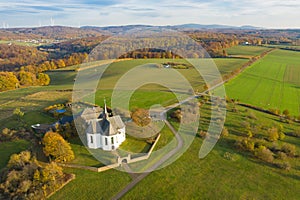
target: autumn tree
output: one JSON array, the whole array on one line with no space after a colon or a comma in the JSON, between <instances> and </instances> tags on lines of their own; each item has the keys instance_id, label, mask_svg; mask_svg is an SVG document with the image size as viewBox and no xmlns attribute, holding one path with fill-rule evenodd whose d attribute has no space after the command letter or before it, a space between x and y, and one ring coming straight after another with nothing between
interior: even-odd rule
<instances>
[{"instance_id":1,"label":"autumn tree","mask_svg":"<svg viewBox=\"0 0 300 200\"><path fill-rule=\"evenodd\" d=\"M58 162L67 162L73 160L75 157L73 152L69 143L65 141L61 135L55 132L51 132L51 131L46 133L42 141L42 142L44 146L43 150L46 156L48 156Z\"/></svg>"},{"instance_id":2,"label":"autumn tree","mask_svg":"<svg viewBox=\"0 0 300 200\"><path fill-rule=\"evenodd\" d=\"M209 84L205 84L203 87L203 88L205 91L209 89L210 87L210 85Z\"/></svg>"},{"instance_id":3,"label":"autumn tree","mask_svg":"<svg viewBox=\"0 0 300 200\"><path fill-rule=\"evenodd\" d=\"M178 110L173 111L170 116L171 117L174 119L176 119L179 123L181 121L182 117L182 113L180 109L176 109Z\"/></svg>"},{"instance_id":4,"label":"autumn tree","mask_svg":"<svg viewBox=\"0 0 300 200\"><path fill-rule=\"evenodd\" d=\"M39 73L37 77L37 80L38 84L44 86L49 85L50 81L50 78L47 74L43 73Z\"/></svg>"},{"instance_id":5,"label":"autumn tree","mask_svg":"<svg viewBox=\"0 0 300 200\"><path fill-rule=\"evenodd\" d=\"M37 162L36 158L31 156L31 152L27 151L20 152L22 153L12 155L5 169L0 174L0 199L33 199L31 200L45 199L51 193L58 189L68 178L63 172L61 167L59 167L56 163L52 162L50 164L44 163L41 165Z\"/></svg>"},{"instance_id":6,"label":"autumn tree","mask_svg":"<svg viewBox=\"0 0 300 200\"><path fill-rule=\"evenodd\" d=\"M23 113L20 108L15 108L15 111L14 109L13 114L17 117L19 122L22 122L22 119L24 115L24 111Z\"/></svg>"},{"instance_id":7,"label":"autumn tree","mask_svg":"<svg viewBox=\"0 0 300 200\"><path fill-rule=\"evenodd\" d=\"M15 133L16 135L17 131L8 129L9 128L6 128L2 129L2 130L0 134L0 141L10 141L14 139L15 137Z\"/></svg>"},{"instance_id":8,"label":"autumn tree","mask_svg":"<svg viewBox=\"0 0 300 200\"><path fill-rule=\"evenodd\" d=\"M268 135L269 133L268 140L274 142L272 141L277 141L279 139L279 135L278 130L276 127L271 127L273 128L268 129Z\"/></svg>"},{"instance_id":9,"label":"autumn tree","mask_svg":"<svg viewBox=\"0 0 300 200\"><path fill-rule=\"evenodd\" d=\"M11 72L0 72L0 92L2 91L11 90L17 88L19 85L19 81L15 75Z\"/></svg>"},{"instance_id":10,"label":"autumn tree","mask_svg":"<svg viewBox=\"0 0 300 200\"><path fill-rule=\"evenodd\" d=\"M31 155L32 154L28 151L24 151L19 154L15 154L11 155L10 159L7 166L8 168L19 169L23 168L26 164L30 163Z\"/></svg>"},{"instance_id":11,"label":"autumn tree","mask_svg":"<svg viewBox=\"0 0 300 200\"><path fill-rule=\"evenodd\" d=\"M226 137L229 136L229 132L227 128L225 127L224 126L221 133L221 137L222 136Z\"/></svg>"},{"instance_id":12,"label":"autumn tree","mask_svg":"<svg viewBox=\"0 0 300 200\"><path fill-rule=\"evenodd\" d=\"M30 72L22 71L20 71L18 77L20 81L20 84L26 86L31 86L36 84L36 75Z\"/></svg>"},{"instance_id":13,"label":"autumn tree","mask_svg":"<svg viewBox=\"0 0 300 200\"><path fill-rule=\"evenodd\" d=\"M280 124L278 127L279 140L283 140L285 138L284 129L282 125Z\"/></svg>"},{"instance_id":14,"label":"autumn tree","mask_svg":"<svg viewBox=\"0 0 300 200\"><path fill-rule=\"evenodd\" d=\"M135 110L131 113L131 117L132 119L137 125L142 126L147 126L151 121L150 114L149 116L149 111L145 109L139 108Z\"/></svg>"}]
</instances>

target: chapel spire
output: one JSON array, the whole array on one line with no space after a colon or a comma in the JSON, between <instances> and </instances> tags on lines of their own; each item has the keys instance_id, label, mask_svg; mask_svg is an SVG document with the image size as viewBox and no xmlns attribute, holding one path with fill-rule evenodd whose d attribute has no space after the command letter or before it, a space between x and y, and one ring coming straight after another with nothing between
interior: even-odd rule
<instances>
[{"instance_id":1,"label":"chapel spire","mask_svg":"<svg viewBox=\"0 0 300 200\"><path fill-rule=\"evenodd\" d=\"M108 115L106 103L106 98L104 98L104 115L103 118L104 116L107 120L108 116Z\"/></svg>"}]
</instances>

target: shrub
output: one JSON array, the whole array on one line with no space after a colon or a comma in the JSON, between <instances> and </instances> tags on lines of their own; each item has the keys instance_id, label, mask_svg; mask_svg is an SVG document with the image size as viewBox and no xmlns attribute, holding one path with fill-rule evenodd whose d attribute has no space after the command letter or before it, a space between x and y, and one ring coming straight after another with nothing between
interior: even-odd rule
<instances>
[{"instance_id":1,"label":"shrub","mask_svg":"<svg viewBox=\"0 0 300 200\"><path fill-rule=\"evenodd\" d=\"M242 121L240 125L241 125L241 127L247 130L251 129L249 128L251 127L249 122L247 121Z\"/></svg>"},{"instance_id":2,"label":"shrub","mask_svg":"<svg viewBox=\"0 0 300 200\"><path fill-rule=\"evenodd\" d=\"M263 139L257 139L255 142L255 148L257 148L261 146L266 146L267 145L267 141Z\"/></svg>"},{"instance_id":3,"label":"shrub","mask_svg":"<svg viewBox=\"0 0 300 200\"><path fill-rule=\"evenodd\" d=\"M286 108L283 112L284 117L285 116L289 116L290 113L289 112Z\"/></svg>"},{"instance_id":4,"label":"shrub","mask_svg":"<svg viewBox=\"0 0 300 200\"><path fill-rule=\"evenodd\" d=\"M181 110L179 109L175 110L177 111L172 112L170 116L172 117L170 118L176 119L179 123L181 121L182 115Z\"/></svg>"},{"instance_id":5,"label":"shrub","mask_svg":"<svg viewBox=\"0 0 300 200\"><path fill-rule=\"evenodd\" d=\"M283 169L289 171L291 168L291 164L289 162L285 161L286 162L279 162L275 164L278 168Z\"/></svg>"},{"instance_id":6,"label":"shrub","mask_svg":"<svg viewBox=\"0 0 300 200\"><path fill-rule=\"evenodd\" d=\"M233 154L229 152L225 152L223 156L224 158L228 160L235 161L237 160L237 155L235 154Z\"/></svg>"},{"instance_id":7,"label":"shrub","mask_svg":"<svg viewBox=\"0 0 300 200\"><path fill-rule=\"evenodd\" d=\"M287 159L287 155L283 152L281 152L281 151L277 153L277 158L281 160L286 160Z\"/></svg>"},{"instance_id":8,"label":"shrub","mask_svg":"<svg viewBox=\"0 0 300 200\"><path fill-rule=\"evenodd\" d=\"M206 138L207 134L207 132L202 130L200 130L199 135L201 138Z\"/></svg>"},{"instance_id":9,"label":"shrub","mask_svg":"<svg viewBox=\"0 0 300 200\"><path fill-rule=\"evenodd\" d=\"M279 135L279 140L284 140L285 136L285 135L282 131Z\"/></svg>"},{"instance_id":10,"label":"shrub","mask_svg":"<svg viewBox=\"0 0 300 200\"><path fill-rule=\"evenodd\" d=\"M269 129L268 130L268 135L269 133L268 140L274 142L272 141L277 141L279 138L279 136L277 128L273 127Z\"/></svg>"},{"instance_id":11,"label":"shrub","mask_svg":"<svg viewBox=\"0 0 300 200\"><path fill-rule=\"evenodd\" d=\"M253 142L249 139L247 138L246 138L242 139L243 140L237 142L236 145L237 147L243 150L249 151L253 151L254 149L254 142Z\"/></svg>"},{"instance_id":12,"label":"shrub","mask_svg":"<svg viewBox=\"0 0 300 200\"><path fill-rule=\"evenodd\" d=\"M252 119L257 120L257 118L253 112L250 112L248 118Z\"/></svg>"},{"instance_id":13,"label":"shrub","mask_svg":"<svg viewBox=\"0 0 300 200\"><path fill-rule=\"evenodd\" d=\"M240 111L234 106L232 109L232 112L237 113Z\"/></svg>"},{"instance_id":14,"label":"shrub","mask_svg":"<svg viewBox=\"0 0 300 200\"><path fill-rule=\"evenodd\" d=\"M264 146L262 146L258 147L255 151L255 156L261 160L266 161L264 162L272 163L274 159L273 154L269 149Z\"/></svg>"},{"instance_id":15,"label":"shrub","mask_svg":"<svg viewBox=\"0 0 300 200\"><path fill-rule=\"evenodd\" d=\"M261 126L259 125L255 125L251 127L251 131L253 135L254 137L254 135L259 133L261 130Z\"/></svg>"},{"instance_id":16,"label":"shrub","mask_svg":"<svg viewBox=\"0 0 300 200\"><path fill-rule=\"evenodd\" d=\"M23 151L19 154L15 154L11 155L10 159L7 165L8 168L11 169L20 169L22 168L32 160L30 160L31 158L31 153L28 151Z\"/></svg>"},{"instance_id":17,"label":"shrub","mask_svg":"<svg viewBox=\"0 0 300 200\"><path fill-rule=\"evenodd\" d=\"M296 130L288 134L294 137L299 137L300 139L300 130Z\"/></svg>"},{"instance_id":18,"label":"shrub","mask_svg":"<svg viewBox=\"0 0 300 200\"><path fill-rule=\"evenodd\" d=\"M253 136L252 132L249 130L247 133L247 137L250 138L254 137Z\"/></svg>"},{"instance_id":19,"label":"shrub","mask_svg":"<svg viewBox=\"0 0 300 200\"><path fill-rule=\"evenodd\" d=\"M17 131L8 129L9 128L4 128L0 134L0 141L10 141L16 139L17 136L16 135Z\"/></svg>"},{"instance_id":20,"label":"shrub","mask_svg":"<svg viewBox=\"0 0 300 200\"><path fill-rule=\"evenodd\" d=\"M283 152L290 156L291 156L291 157L296 155L296 149L295 145L293 145L285 143L285 145L284 143L281 149Z\"/></svg>"},{"instance_id":21,"label":"shrub","mask_svg":"<svg viewBox=\"0 0 300 200\"><path fill-rule=\"evenodd\" d=\"M269 109L269 112L274 113L272 114L279 115L280 114L280 110L278 109L271 109L273 108Z\"/></svg>"},{"instance_id":22,"label":"shrub","mask_svg":"<svg viewBox=\"0 0 300 200\"><path fill-rule=\"evenodd\" d=\"M229 136L229 132L227 128L225 127L223 127L221 134L221 136L225 137Z\"/></svg>"}]
</instances>

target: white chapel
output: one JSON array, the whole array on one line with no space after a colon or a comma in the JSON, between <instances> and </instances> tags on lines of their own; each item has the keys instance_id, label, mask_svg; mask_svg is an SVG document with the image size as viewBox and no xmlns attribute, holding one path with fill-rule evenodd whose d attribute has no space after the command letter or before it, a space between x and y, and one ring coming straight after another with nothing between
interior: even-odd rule
<instances>
[{"instance_id":1,"label":"white chapel","mask_svg":"<svg viewBox=\"0 0 300 200\"><path fill-rule=\"evenodd\" d=\"M104 109L102 114L100 114L100 118L94 117L91 118L87 120L88 126L86 130L87 142L87 146L92 149L96 149L101 148L106 151L111 151L117 149L125 140L125 125L119 115L113 116L110 117L107 111L106 102L104 108Z\"/></svg>"}]
</instances>

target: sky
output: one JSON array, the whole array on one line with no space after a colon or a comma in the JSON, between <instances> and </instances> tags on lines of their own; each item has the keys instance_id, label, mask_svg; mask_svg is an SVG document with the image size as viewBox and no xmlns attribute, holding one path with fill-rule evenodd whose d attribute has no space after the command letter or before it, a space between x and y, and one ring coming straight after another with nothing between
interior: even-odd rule
<instances>
[{"instance_id":1,"label":"sky","mask_svg":"<svg viewBox=\"0 0 300 200\"><path fill-rule=\"evenodd\" d=\"M0 0L0 28L17 27L31 27L53 25L60 25L77 27L89 25L96 26L126 25L131 24L164 25L173 25L193 23L202 24L216 24L240 26L245 25L250 25L267 28L300 28L300 0L200 0L121 0L53 0L49 2L38 0Z\"/></svg>"}]
</instances>

